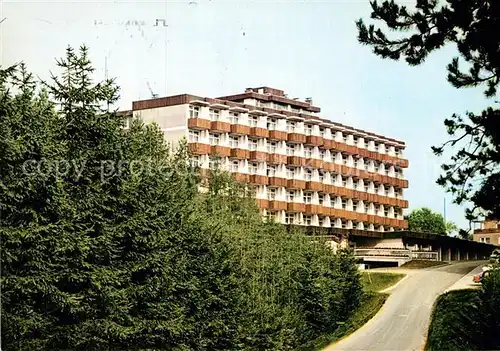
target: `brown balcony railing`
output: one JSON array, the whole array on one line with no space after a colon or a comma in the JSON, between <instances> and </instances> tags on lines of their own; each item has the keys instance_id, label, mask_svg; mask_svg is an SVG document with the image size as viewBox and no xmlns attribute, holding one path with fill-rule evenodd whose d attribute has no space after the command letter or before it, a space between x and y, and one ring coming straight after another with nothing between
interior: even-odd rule
<instances>
[{"instance_id":1,"label":"brown balcony railing","mask_svg":"<svg viewBox=\"0 0 500 351\"><path fill-rule=\"evenodd\" d=\"M210 129L211 127L211 121L209 120L198 118L192 118L188 119L188 128L192 129L205 130Z\"/></svg>"}]
</instances>

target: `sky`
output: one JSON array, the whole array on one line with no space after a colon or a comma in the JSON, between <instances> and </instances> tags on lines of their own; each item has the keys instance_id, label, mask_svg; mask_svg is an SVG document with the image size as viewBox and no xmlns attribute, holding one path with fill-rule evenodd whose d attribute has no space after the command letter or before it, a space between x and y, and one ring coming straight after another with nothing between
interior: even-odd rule
<instances>
[{"instance_id":1,"label":"sky","mask_svg":"<svg viewBox=\"0 0 500 351\"><path fill-rule=\"evenodd\" d=\"M85 43L89 47L97 81L106 77L115 77L121 91L120 109L131 109L132 101L150 98L152 92L161 96L187 93L203 96L214 97L240 93L247 87L268 86L283 90L291 97L312 97L314 105L321 107L321 117L404 141L408 144L404 154L411 166L404 171L410 185L404 194L412 209L425 206L442 213L446 201L446 218L464 228L468 227L463 208L452 204L452 196L434 182L440 174L440 164L447 159L432 155L431 146L449 140L442 121L454 113L478 112L488 104L480 89L455 89L446 81L446 66L456 54L455 47L447 47L431 55L423 65L411 68L404 62L384 60L372 54L370 48L357 43L355 22L359 17L369 21L370 9L369 0L347 1L236 1L109 1L4 1L0 3L0 57L4 66L23 61L40 79L49 79L50 72L57 73L56 58L64 57L68 45L76 48ZM412 1L404 1L411 8Z\"/></svg>"}]
</instances>

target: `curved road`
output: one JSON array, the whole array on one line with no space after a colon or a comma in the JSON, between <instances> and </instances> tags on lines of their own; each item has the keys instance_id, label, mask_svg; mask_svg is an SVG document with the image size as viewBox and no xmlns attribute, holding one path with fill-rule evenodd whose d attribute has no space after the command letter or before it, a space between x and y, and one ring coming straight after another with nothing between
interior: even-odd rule
<instances>
[{"instance_id":1,"label":"curved road","mask_svg":"<svg viewBox=\"0 0 500 351\"><path fill-rule=\"evenodd\" d=\"M425 344L431 311L436 298L449 287L483 262L475 261L457 263L442 267L422 270L412 270L406 279L395 287L384 305L375 317L354 333L342 340L327 347L324 351L339 350L422 350Z\"/></svg>"}]
</instances>

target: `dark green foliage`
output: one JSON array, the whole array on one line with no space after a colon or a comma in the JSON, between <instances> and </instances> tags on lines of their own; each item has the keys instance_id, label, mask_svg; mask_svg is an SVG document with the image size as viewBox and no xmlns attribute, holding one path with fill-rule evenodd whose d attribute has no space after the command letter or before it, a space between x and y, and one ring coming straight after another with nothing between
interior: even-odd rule
<instances>
[{"instance_id":1,"label":"dark green foliage","mask_svg":"<svg viewBox=\"0 0 500 351\"><path fill-rule=\"evenodd\" d=\"M431 320L426 347L427 350L495 350L500 349L500 300L500 272L496 271L483 281L481 290L462 290L449 292L440 296L436 303Z\"/></svg>"},{"instance_id":2,"label":"dark green foliage","mask_svg":"<svg viewBox=\"0 0 500 351\"><path fill-rule=\"evenodd\" d=\"M492 99L495 104L479 113L467 112L465 118L456 114L444 121L448 133L452 138L439 147L433 147L434 154L441 155L447 144L456 148L456 152L451 158L451 162L442 165L443 175L438 178L438 183L454 194L455 202L459 204L471 201L475 207L466 211L468 219L474 219L479 212L475 209L482 209L495 218L500 218L500 124L497 87L500 82L500 30L500 2L481 0L449 0L445 2L434 0L418 0L414 10L409 10L406 6L398 5L392 0L380 4L375 1L371 1L372 11L371 18L383 23L391 30L404 35L393 39L387 36L383 30L372 25L366 26L361 18L357 22L359 42L372 47L375 54L381 57L395 60L404 59L411 66L421 64L430 53L441 48L447 44L454 44L460 56L453 58L448 67L448 81L456 88L482 86L486 97Z\"/></svg>"},{"instance_id":3,"label":"dark green foliage","mask_svg":"<svg viewBox=\"0 0 500 351\"><path fill-rule=\"evenodd\" d=\"M263 222L249 190L218 169L212 172L209 183L202 182L188 161L187 147L183 144L176 151L169 150L158 127L134 122L128 130L122 129L123 118L108 108L117 98L117 89L111 80L99 83L92 83L92 69L84 46L78 54L69 48L65 59L58 61L63 74L41 89L23 66L0 71L0 237L2 244L2 350L28 350L191 349L195 350L292 349L327 331L332 331L358 307L362 291L353 256L345 250L335 255L323 242L315 242L301 233L287 230L281 225ZM43 162L39 172L36 161Z\"/></svg>"},{"instance_id":4,"label":"dark green foliage","mask_svg":"<svg viewBox=\"0 0 500 351\"><path fill-rule=\"evenodd\" d=\"M328 345L337 341L359 329L378 313L378 312L382 307L389 295L384 293L367 292L362 295L360 302L360 307L344 322L340 323L339 327L332 332L325 333L314 340L301 345L296 349L303 351L312 351L321 350Z\"/></svg>"}]
</instances>

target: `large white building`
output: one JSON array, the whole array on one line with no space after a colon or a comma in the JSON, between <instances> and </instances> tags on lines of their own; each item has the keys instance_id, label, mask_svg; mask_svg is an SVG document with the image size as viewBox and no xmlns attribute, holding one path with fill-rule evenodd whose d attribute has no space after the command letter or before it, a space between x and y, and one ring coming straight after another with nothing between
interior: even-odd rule
<instances>
[{"instance_id":1,"label":"large white building","mask_svg":"<svg viewBox=\"0 0 500 351\"><path fill-rule=\"evenodd\" d=\"M403 199L403 189L408 188L408 181L403 178L403 169L408 167L408 161L403 158L404 142L340 124L317 116L321 109L312 105L311 98L304 101L288 98L283 91L266 87L246 89L245 93L213 99L186 94L133 102L133 110L125 112L145 122L156 122L163 131L167 140L174 143L184 137L188 140L193 159L202 169L208 169L214 156L222 157L222 165L234 174L237 180L256 185L256 198L264 215L281 223L382 231L398 230L408 228L402 210L408 207L408 202Z\"/></svg>"}]
</instances>

